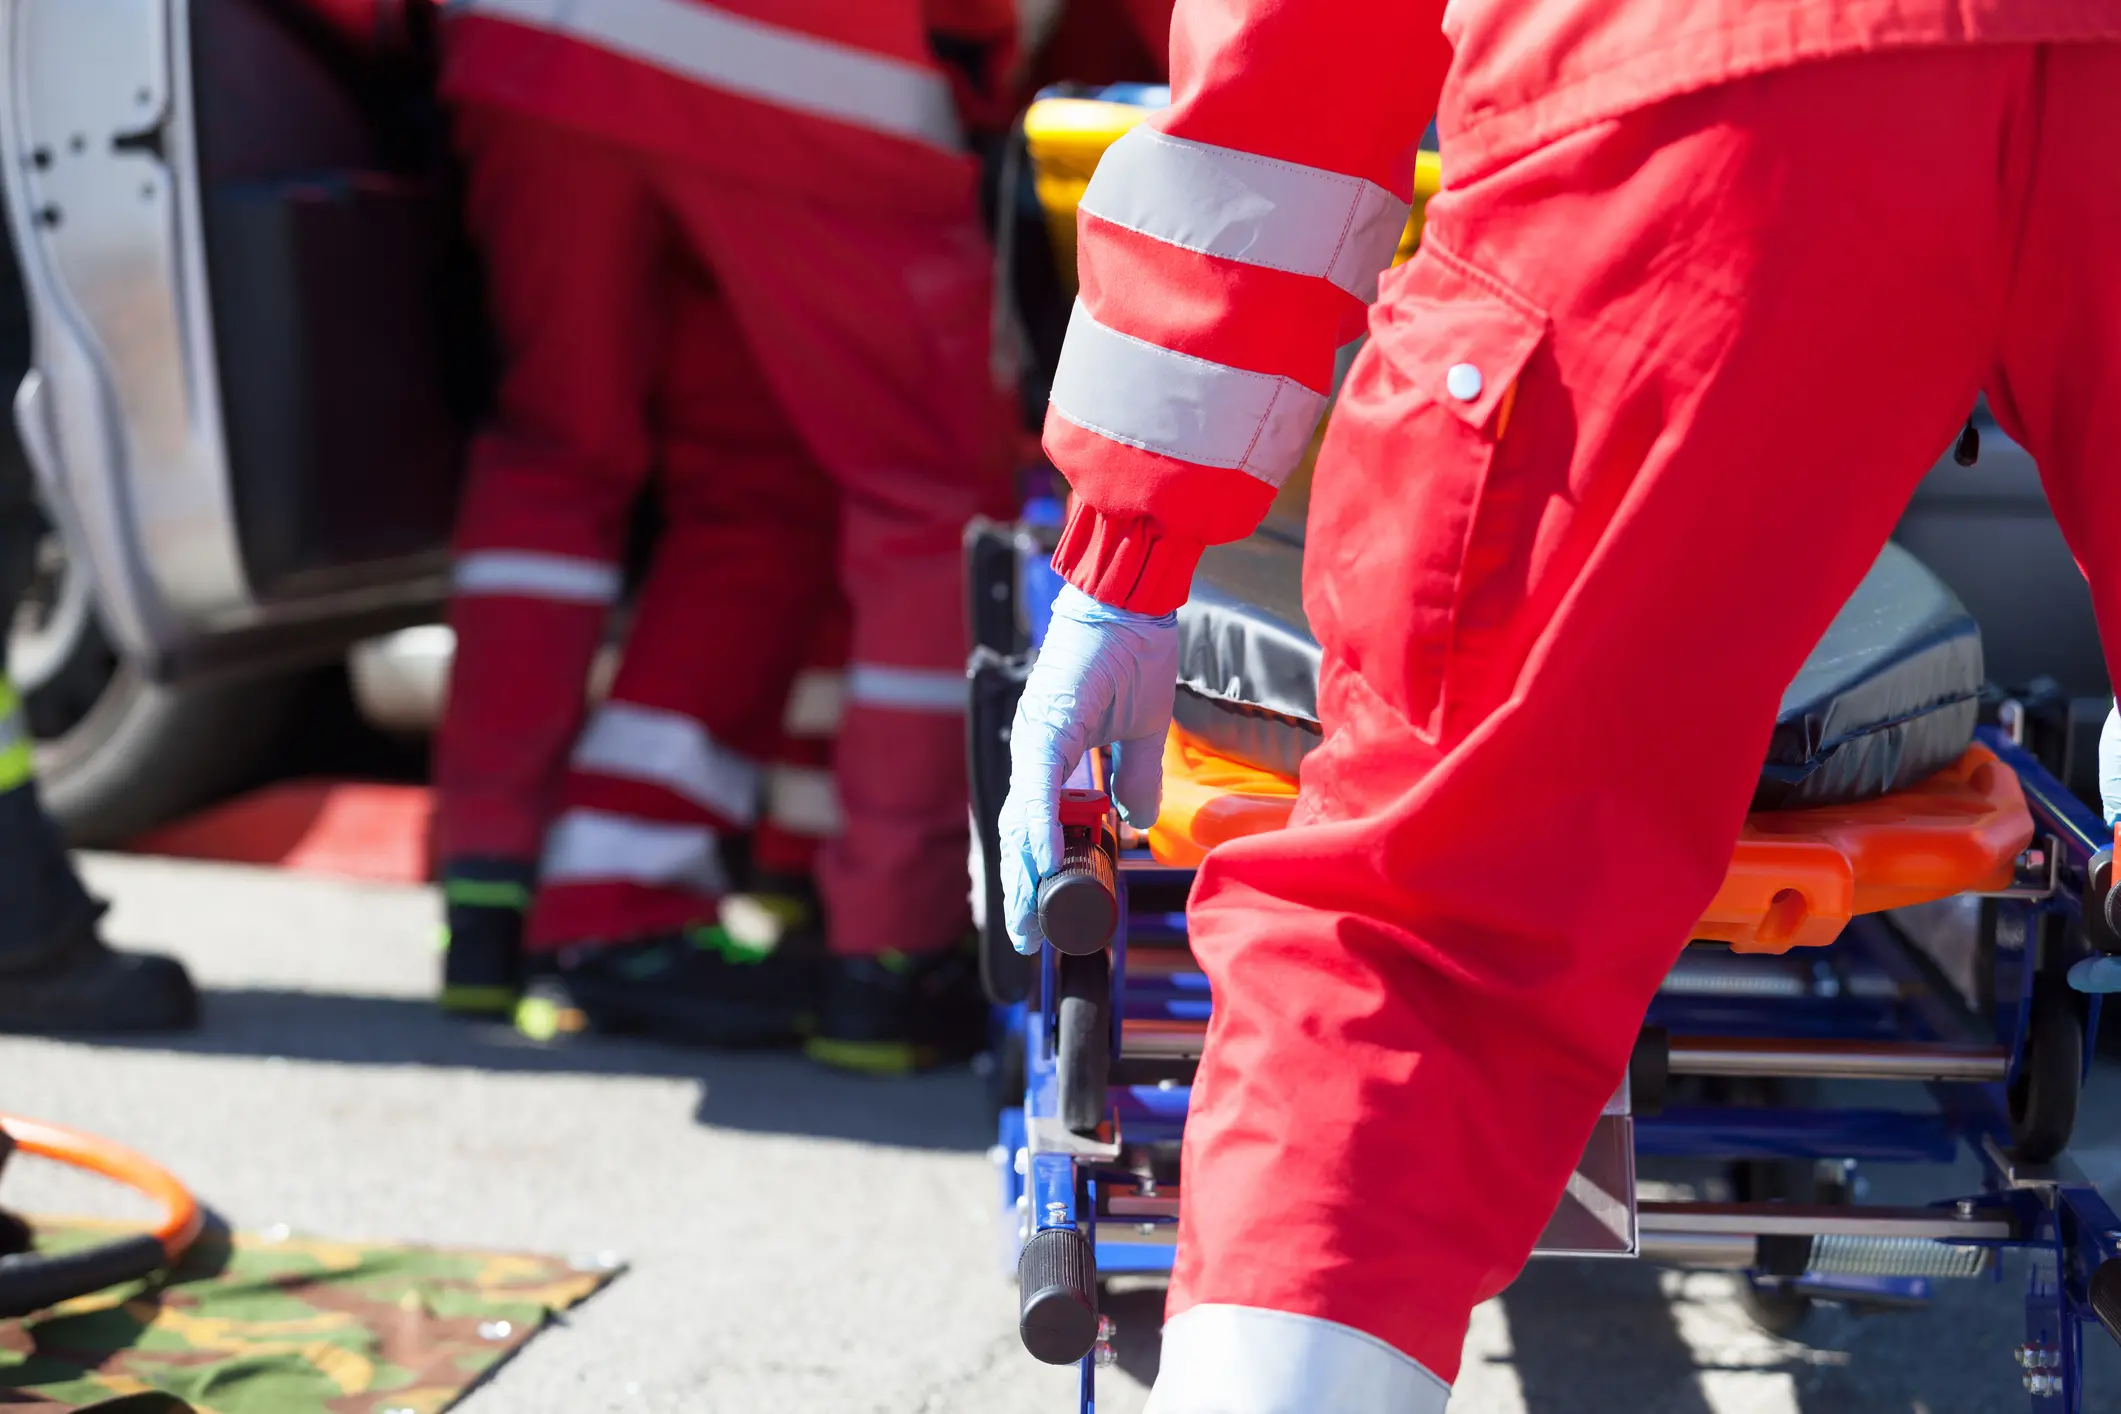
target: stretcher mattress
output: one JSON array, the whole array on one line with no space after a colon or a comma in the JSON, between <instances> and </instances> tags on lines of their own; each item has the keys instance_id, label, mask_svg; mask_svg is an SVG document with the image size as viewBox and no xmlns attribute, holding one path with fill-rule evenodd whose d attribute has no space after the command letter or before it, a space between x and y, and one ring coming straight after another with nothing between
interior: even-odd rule
<instances>
[{"instance_id":1,"label":"stretcher mattress","mask_svg":"<svg viewBox=\"0 0 2121 1414\"><path fill-rule=\"evenodd\" d=\"M1753 808L1771 810L1850 803L1900 790L1956 762L1972 742L1984 669L1978 625L1949 589L1908 552L1889 544L1786 692L1760 775ZM1200 564L1189 603L1181 611L1181 668L1176 720L1185 731L1219 755L1289 779L1322 734L1316 711L1319 649L1301 605L1301 520L1282 517L1248 540L1211 549ZM1716 685L1704 682L1698 701L1671 706L1690 711L1712 709Z\"/></svg>"}]
</instances>

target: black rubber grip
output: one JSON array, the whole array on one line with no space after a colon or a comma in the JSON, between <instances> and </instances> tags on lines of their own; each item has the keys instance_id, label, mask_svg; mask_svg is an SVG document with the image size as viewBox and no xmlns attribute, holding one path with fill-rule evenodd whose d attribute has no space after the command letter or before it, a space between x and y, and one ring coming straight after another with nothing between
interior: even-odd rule
<instances>
[{"instance_id":1,"label":"black rubber grip","mask_svg":"<svg viewBox=\"0 0 2121 1414\"><path fill-rule=\"evenodd\" d=\"M1117 891L1113 860L1099 844L1099 831L1073 826L1064 831L1064 854L1059 868L1040 882L1036 901L1040 928L1047 941L1060 952L1079 956L1101 951L1111 940L1118 922Z\"/></svg>"},{"instance_id":2,"label":"black rubber grip","mask_svg":"<svg viewBox=\"0 0 2121 1414\"><path fill-rule=\"evenodd\" d=\"M141 1234L79 1251L59 1254L24 1254L0 1258L0 1319L21 1317L72 1298L147 1277L167 1262L162 1246L152 1235Z\"/></svg>"},{"instance_id":3,"label":"black rubber grip","mask_svg":"<svg viewBox=\"0 0 2121 1414\"><path fill-rule=\"evenodd\" d=\"M1019 1333L1025 1349L1041 1362L1056 1365L1074 1364L1089 1354L1097 1339L1098 1319L1095 1262L1091 1244L1078 1229L1052 1228L1036 1232L1021 1252L1019 1268L1020 1306Z\"/></svg>"},{"instance_id":4,"label":"black rubber grip","mask_svg":"<svg viewBox=\"0 0 2121 1414\"><path fill-rule=\"evenodd\" d=\"M2088 1284L2089 1302L2094 1313L2107 1331L2117 1342L2121 1342L2121 1259L2107 1259L2095 1270Z\"/></svg>"}]
</instances>

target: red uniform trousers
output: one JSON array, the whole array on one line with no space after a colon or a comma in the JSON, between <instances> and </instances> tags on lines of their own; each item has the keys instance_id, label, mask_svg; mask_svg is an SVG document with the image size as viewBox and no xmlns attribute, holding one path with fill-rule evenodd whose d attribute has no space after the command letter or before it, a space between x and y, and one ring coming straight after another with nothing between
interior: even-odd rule
<instances>
[{"instance_id":1,"label":"red uniform trousers","mask_svg":"<svg viewBox=\"0 0 2121 1414\"><path fill-rule=\"evenodd\" d=\"M822 847L842 831L842 818L833 771L835 739L843 716L850 616L845 603L835 594L813 637L803 670L797 676L784 716L780 740L767 766L761 816L752 836L752 863L760 871L789 880L812 875Z\"/></svg>"},{"instance_id":2,"label":"red uniform trousers","mask_svg":"<svg viewBox=\"0 0 2121 1414\"><path fill-rule=\"evenodd\" d=\"M2121 147L2121 45L1939 49L1793 66L1594 124L1444 192L1431 202L1422 252L1387 278L1315 470L1305 603L1323 646L1323 744L1307 759L1293 828L1216 850L1198 876L1190 929L1217 1003L1186 1134L1182 1237L1155 1411L1369 1410L1319 1365L1263 1383L1217 1332L1269 1330L1214 1317L1217 1306L1261 1308L1342 1323L1418 1360L1434 1386L1392 1411L1441 1412L1473 1307L1515 1278L1624 1069L1648 1002L1725 873L1784 687L1879 550L1912 491L1984 387L2003 426L2031 450L2091 584L2110 657L2121 663Z\"/></svg>"},{"instance_id":3,"label":"red uniform trousers","mask_svg":"<svg viewBox=\"0 0 2121 1414\"><path fill-rule=\"evenodd\" d=\"M459 537L456 668L437 763L443 856L543 857L540 895L529 926L532 948L635 937L711 919L727 881L716 838L758 818L765 760L778 749L792 682L829 624L835 563L855 612L837 785L847 824L820 867L839 949L921 951L953 938L964 922L963 636L959 562L962 524L1006 501L1006 417L988 366L989 255L971 209L957 222L853 209L740 182L531 118L468 104L459 127L472 174L469 220L483 248L507 367L496 424L477 446ZM659 469L666 522L610 696L577 737L586 674L618 586L628 509L654 465Z\"/></svg>"}]
</instances>

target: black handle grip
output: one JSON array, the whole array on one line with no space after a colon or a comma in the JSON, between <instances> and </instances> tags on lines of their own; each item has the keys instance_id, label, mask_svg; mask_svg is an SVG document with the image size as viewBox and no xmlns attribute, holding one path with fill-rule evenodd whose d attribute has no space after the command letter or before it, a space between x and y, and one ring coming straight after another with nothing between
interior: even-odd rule
<instances>
[{"instance_id":1,"label":"black handle grip","mask_svg":"<svg viewBox=\"0 0 2121 1414\"><path fill-rule=\"evenodd\" d=\"M64 1254L21 1254L0 1259L0 1319L21 1317L68 1299L146 1277L162 1267L168 1260L159 1242L153 1236L143 1234Z\"/></svg>"},{"instance_id":2,"label":"black handle grip","mask_svg":"<svg viewBox=\"0 0 2121 1414\"><path fill-rule=\"evenodd\" d=\"M1041 1362L1057 1365L1075 1364L1091 1352L1098 1335L1097 1287L1094 1253L1087 1238L1075 1228L1048 1228L1035 1233L1023 1249L1019 1265L1020 1307L1019 1333L1026 1350Z\"/></svg>"},{"instance_id":3,"label":"black handle grip","mask_svg":"<svg viewBox=\"0 0 2121 1414\"><path fill-rule=\"evenodd\" d=\"M1064 827L1064 852L1059 868L1040 882L1037 897L1038 922L1046 940L1060 952L1079 956L1101 951L1111 941L1118 922L1117 881L1113 858L1101 844L1101 830L1088 827Z\"/></svg>"},{"instance_id":4,"label":"black handle grip","mask_svg":"<svg viewBox=\"0 0 2121 1414\"><path fill-rule=\"evenodd\" d=\"M2114 849L2106 847L2093 854L2086 871L2087 891L2098 900L2097 908L2086 907L2084 911L2089 938L2095 948L2106 954L2121 953L2121 904L2115 889Z\"/></svg>"}]
</instances>

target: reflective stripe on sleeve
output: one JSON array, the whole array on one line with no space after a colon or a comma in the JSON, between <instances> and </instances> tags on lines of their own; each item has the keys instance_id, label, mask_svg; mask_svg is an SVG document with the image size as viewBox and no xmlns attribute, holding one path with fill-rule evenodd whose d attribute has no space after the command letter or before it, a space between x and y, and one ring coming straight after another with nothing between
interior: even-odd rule
<instances>
[{"instance_id":1,"label":"reflective stripe on sleeve","mask_svg":"<svg viewBox=\"0 0 2121 1414\"><path fill-rule=\"evenodd\" d=\"M689 826L641 820L604 812L576 809L563 814L548 834L541 870L541 884L552 885L614 882L683 889L706 896L718 896L728 891L728 879L714 832L706 826Z\"/></svg>"},{"instance_id":2,"label":"reflective stripe on sleeve","mask_svg":"<svg viewBox=\"0 0 2121 1414\"><path fill-rule=\"evenodd\" d=\"M814 669L805 671L796 678L784 718L783 729L789 736L815 739L832 737L837 732L843 711L846 688L845 675L837 671Z\"/></svg>"},{"instance_id":3,"label":"reflective stripe on sleeve","mask_svg":"<svg viewBox=\"0 0 2121 1414\"><path fill-rule=\"evenodd\" d=\"M455 563L452 588L460 596L518 596L568 603L608 605L617 601L623 583L619 566L578 557L519 550L490 550L465 553Z\"/></svg>"},{"instance_id":4,"label":"reflective stripe on sleeve","mask_svg":"<svg viewBox=\"0 0 2121 1414\"><path fill-rule=\"evenodd\" d=\"M1193 1306L1165 1324L1157 1379L1144 1414L1444 1414L1450 1386L1413 1359L1377 1338L1335 1321L1254 1307L1211 1303Z\"/></svg>"},{"instance_id":5,"label":"reflective stripe on sleeve","mask_svg":"<svg viewBox=\"0 0 2121 1414\"><path fill-rule=\"evenodd\" d=\"M1142 124L1125 133L1102 157L1079 205L1082 211L1160 241L1219 258L1324 279L1364 302L1375 300L1379 277L1393 255L1409 219L1410 206L1376 183L1347 175L1174 137Z\"/></svg>"},{"instance_id":6,"label":"reflective stripe on sleeve","mask_svg":"<svg viewBox=\"0 0 2121 1414\"><path fill-rule=\"evenodd\" d=\"M964 672L944 669L922 669L861 663L849 665L846 696L849 703L918 712L963 714L967 709L969 689Z\"/></svg>"},{"instance_id":7,"label":"reflective stripe on sleeve","mask_svg":"<svg viewBox=\"0 0 2121 1414\"><path fill-rule=\"evenodd\" d=\"M1051 391L1051 408L1063 419L1107 439L1198 465L1236 469L1278 489L1303 456L1328 399L1287 377L1246 371L1172 351L1105 327L1077 300Z\"/></svg>"},{"instance_id":8,"label":"reflective stripe on sleeve","mask_svg":"<svg viewBox=\"0 0 2121 1414\"><path fill-rule=\"evenodd\" d=\"M771 823L795 835L821 839L837 836L842 828L842 817L833 771L824 768L775 766L767 772L765 817Z\"/></svg>"},{"instance_id":9,"label":"reflective stripe on sleeve","mask_svg":"<svg viewBox=\"0 0 2121 1414\"><path fill-rule=\"evenodd\" d=\"M939 70L739 16L700 0L456 0L453 10L503 18L579 40L709 86L768 103L956 152L963 144L949 82Z\"/></svg>"},{"instance_id":10,"label":"reflective stripe on sleeve","mask_svg":"<svg viewBox=\"0 0 2121 1414\"><path fill-rule=\"evenodd\" d=\"M755 763L714 740L700 723L678 712L611 700L598 708L578 743L571 762L578 771L644 782L662 787L738 826L750 825L757 817L761 772Z\"/></svg>"}]
</instances>

